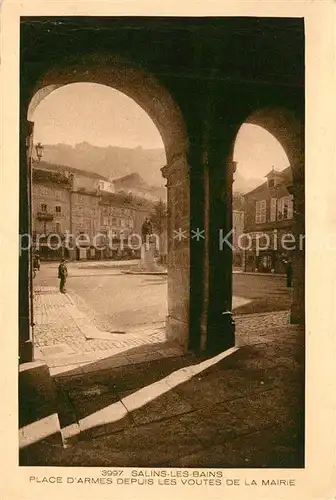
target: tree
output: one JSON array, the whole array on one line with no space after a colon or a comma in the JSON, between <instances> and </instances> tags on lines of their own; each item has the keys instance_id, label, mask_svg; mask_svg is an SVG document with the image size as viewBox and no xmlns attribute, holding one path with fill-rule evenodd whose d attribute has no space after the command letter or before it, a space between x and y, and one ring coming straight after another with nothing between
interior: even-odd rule
<instances>
[{"instance_id":1,"label":"tree","mask_svg":"<svg viewBox=\"0 0 336 500\"><path fill-rule=\"evenodd\" d=\"M159 201L154 204L151 215L150 214L150 219L153 226L153 231L154 233L159 235L163 233L166 229L167 227L167 206L165 202L161 199Z\"/></svg>"}]
</instances>

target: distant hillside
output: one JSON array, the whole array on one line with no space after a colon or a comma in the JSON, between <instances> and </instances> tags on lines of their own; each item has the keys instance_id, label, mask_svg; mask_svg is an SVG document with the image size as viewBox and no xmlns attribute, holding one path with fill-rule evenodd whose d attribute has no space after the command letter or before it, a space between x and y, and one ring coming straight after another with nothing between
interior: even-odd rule
<instances>
[{"instance_id":1,"label":"distant hillside","mask_svg":"<svg viewBox=\"0 0 336 500\"><path fill-rule=\"evenodd\" d=\"M233 191L238 192L244 194L250 191L265 182L265 179L261 178L246 178L242 176L239 172L239 164L234 175Z\"/></svg>"},{"instance_id":2,"label":"distant hillside","mask_svg":"<svg viewBox=\"0 0 336 500\"><path fill-rule=\"evenodd\" d=\"M144 149L140 146L134 149L117 147L116 146L100 147L84 142L73 147L65 144L49 145L44 145L43 161L54 164L65 165L76 168L99 174L105 178L120 178L137 172L148 186L159 187L161 192L165 183L160 170L166 163L165 151L162 149ZM248 192L264 182L264 179L246 178L239 174L239 164L234 177L233 189L242 193Z\"/></svg>"},{"instance_id":3,"label":"distant hillside","mask_svg":"<svg viewBox=\"0 0 336 500\"><path fill-rule=\"evenodd\" d=\"M148 185L155 186L163 186L165 183L160 170L166 163L165 153L163 149L144 149L140 147L132 149L112 146L106 147L99 147L83 142L73 147L65 144L49 145L44 145L43 159L45 162L71 166L77 168L100 174L105 177L110 178L122 177L131 173L138 172Z\"/></svg>"}]
</instances>

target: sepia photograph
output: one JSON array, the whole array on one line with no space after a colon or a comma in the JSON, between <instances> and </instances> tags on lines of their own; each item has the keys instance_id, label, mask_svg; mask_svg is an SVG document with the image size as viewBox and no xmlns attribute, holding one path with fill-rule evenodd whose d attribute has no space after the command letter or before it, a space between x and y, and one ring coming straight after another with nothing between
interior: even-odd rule
<instances>
[{"instance_id":1,"label":"sepia photograph","mask_svg":"<svg viewBox=\"0 0 336 500\"><path fill-rule=\"evenodd\" d=\"M20 24L19 365L19 466L63 467L151 467L149 474L136 479L150 485L154 477L168 478L159 468L179 468L186 484L223 480L222 469L266 468L295 469L305 468L305 34L303 18L251 17L85 17L21 16ZM193 469L217 469L199 477Z\"/></svg>"}]
</instances>

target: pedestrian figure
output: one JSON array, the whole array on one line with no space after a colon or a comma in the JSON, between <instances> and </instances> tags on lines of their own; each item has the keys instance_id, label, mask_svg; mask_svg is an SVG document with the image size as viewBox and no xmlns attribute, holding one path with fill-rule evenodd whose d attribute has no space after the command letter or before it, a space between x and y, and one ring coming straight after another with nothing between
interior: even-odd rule
<instances>
[{"instance_id":1,"label":"pedestrian figure","mask_svg":"<svg viewBox=\"0 0 336 500\"><path fill-rule=\"evenodd\" d=\"M68 272L65 259L61 259L61 262L58 268L58 277L60 280L60 291L61 293L65 293L66 292L65 287L66 279L67 281Z\"/></svg>"},{"instance_id":2,"label":"pedestrian figure","mask_svg":"<svg viewBox=\"0 0 336 500\"><path fill-rule=\"evenodd\" d=\"M148 217L147 216L142 226L142 243L144 243L147 241L147 237L149 237L153 232L152 228L152 224Z\"/></svg>"},{"instance_id":3,"label":"pedestrian figure","mask_svg":"<svg viewBox=\"0 0 336 500\"><path fill-rule=\"evenodd\" d=\"M38 270L39 272L40 268L40 258L38 250L36 250L36 251L33 258L33 268Z\"/></svg>"},{"instance_id":4,"label":"pedestrian figure","mask_svg":"<svg viewBox=\"0 0 336 500\"><path fill-rule=\"evenodd\" d=\"M286 267L286 284L287 288L293 287L292 286L293 270L292 263L290 259L287 259L283 261Z\"/></svg>"}]
</instances>

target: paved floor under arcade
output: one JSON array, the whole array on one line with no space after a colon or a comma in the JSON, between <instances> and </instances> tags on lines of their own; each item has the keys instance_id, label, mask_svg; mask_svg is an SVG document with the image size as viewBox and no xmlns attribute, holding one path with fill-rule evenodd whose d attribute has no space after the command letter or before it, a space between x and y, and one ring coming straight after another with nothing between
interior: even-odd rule
<instances>
[{"instance_id":1,"label":"paved floor under arcade","mask_svg":"<svg viewBox=\"0 0 336 500\"><path fill-rule=\"evenodd\" d=\"M95 371L92 364L90 371L75 369L53 378L57 389L59 416L64 438L68 444L66 449L41 441L21 451L21 465L76 466L163 466L186 467L279 467L290 468L303 466L303 428L304 332L297 326L266 328L261 327L249 344L209 359L192 356L175 356L116 367ZM95 368L101 368L97 360Z\"/></svg>"}]
</instances>

